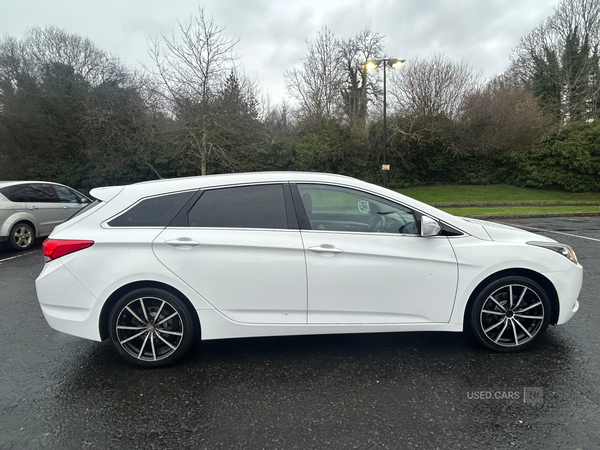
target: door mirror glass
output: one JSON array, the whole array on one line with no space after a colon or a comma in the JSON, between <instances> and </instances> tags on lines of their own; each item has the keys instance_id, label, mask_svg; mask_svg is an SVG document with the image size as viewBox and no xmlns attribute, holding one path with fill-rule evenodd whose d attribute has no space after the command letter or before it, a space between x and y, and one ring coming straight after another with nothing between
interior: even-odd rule
<instances>
[{"instance_id":1,"label":"door mirror glass","mask_svg":"<svg viewBox=\"0 0 600 450\"><path fill-rule=\"evenodd\" d=\"M435 236L439 234L441 230L440 224L435 220L425 215L421 217L421 236Z\"/></svg>"}]
</instances>

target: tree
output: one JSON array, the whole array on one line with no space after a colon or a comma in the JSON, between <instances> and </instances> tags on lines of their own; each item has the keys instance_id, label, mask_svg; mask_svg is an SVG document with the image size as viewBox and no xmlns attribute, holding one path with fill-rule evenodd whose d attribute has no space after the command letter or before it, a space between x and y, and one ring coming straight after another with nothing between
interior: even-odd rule
<instances>
[{"instance_id":1,"label":"tree","mask_svg":"<svg viewBox=\"0 0 600 450\"><path fill-rule=\"evenodd\" d=\"M479 156L490 156L494 157L509 152L528 152L536 141L541 138L551 125L551 118L542 110L533 94L526 87L511 82L510 78L503 76L498 76L488 82L484 88L473 92L467 96L463 104L459 124L461 128L461 142L463 147L469 154Z\"/></svg>"},{"instance_id":2,"label":"tree","mask_svg":"<svg viewBox=\"0 0 600 450\"><path fill-rule=\"evenodd\" d=\"M600 84L598 78L598 50L600 43L600 0L562 0L553 13L546 21L521 38L511 57L511 75L530 88L544 107L556 117L558 122L563 126L569 123L597 119L600 113L597 102L600 90Z\"/></svg>"},{"instance_id":3,"label":"tree","mask_svg":"<svg viewBox=\"0 0 600 450\"><path fill-rule=\"evenodd\" d=\"M293 69L285 73L285 83L289 94L299 102L298 114L301 121L317 121L338 118L341 109L340 98L340 92L343 80L343 72L340 63L338 41L326 26L317 35L314 41L307 41L308 50L301 69Z\"/></svg>"},{"instance_id":4,"label":"tree","mask_svg":"<svg viewBox=\"0 0 600 450\"><path fill-rule=\"evenodd\" d=\"M378 33L374 33L369 30L365 30L350 38L339 42L341 60L344 68L345 79L341 86L342 105L344 117L351 128L364 128L367 124L369 100L373 100L382 92L372 73L368 78L364 63L382 57L384 37Z\"/></svg>"},{"instance_id":5,"label":"tree","mask_svg":"<svg viewBox=\"0 0 600 450\"><path fill-rule=\"evenodd\" d=\"M188 23L179 23L178 35L165 36L164 34L151 42L150 49L151 56L155 64L155 69L150 71L156 77L166 110L175 120L176 126L172 140L177 143L179 157L193 164L198 164L202 175L207 174L207 165L214 158L225 164L231 164L226 149L218 139L218 129L224 126L214 106L228 74L233 70L236 57L232 51L239 40L225 35L225 29L206 16L204 9L200 7L196 16L191 16Z\"/></svg>"},{"instance_id":6,"label":"tree","mask_svg":"<svg viewBox=\"0 0 600 450\"><path fill-rule=\"evenodd\" d=\"M143 160L151 129L147 119L152 116L146 106L147 95L142 98L143 87L142 78L128 69L115 58L99 49L89 40L52 27L28 29L23 40L8 37L0 41L0 129L4 137L0 146L0 152L9 163L1 169L12 178L37 178L61 182L80 188L88 188L98 184L119 183L139 180L143 175L137 167Z\"/></svg>"},{"instance_id":7,"label":"tree","mask_svg":"<svg viewBox=\"0 0 600 450\"><path fill-rule=\"evenodd\" d=\"M463 62L459 63L452 61L439 52L427 59L415 59L407 62L403 70L390 72L391 81L389 91L392 100L391 105L395 112L401 115L409 115L433 118L441 116L450 119L455 119L459 116L463 102L467 96L481 85L481 77L473 72L469 65Z\"/></svg>"}]
</instances>

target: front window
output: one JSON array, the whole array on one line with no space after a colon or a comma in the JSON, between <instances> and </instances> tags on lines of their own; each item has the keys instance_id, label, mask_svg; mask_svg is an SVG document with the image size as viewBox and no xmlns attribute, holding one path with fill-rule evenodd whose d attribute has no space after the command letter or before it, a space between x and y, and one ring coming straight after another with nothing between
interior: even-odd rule
<instances>
[{"instance_id":1,"label":"front window","mask_svg":"<svg viewBox=\"0 0 600 450\"><path fill-rule=\"evenodd\" d=\"M298 188L302 202L312 229L317 230L357 232L371 232L401 234L419 234L418 222L412 210L401 205L379 197L353 189L333 186L310 184L298 184Z\"/></svg>"}]
</instances>

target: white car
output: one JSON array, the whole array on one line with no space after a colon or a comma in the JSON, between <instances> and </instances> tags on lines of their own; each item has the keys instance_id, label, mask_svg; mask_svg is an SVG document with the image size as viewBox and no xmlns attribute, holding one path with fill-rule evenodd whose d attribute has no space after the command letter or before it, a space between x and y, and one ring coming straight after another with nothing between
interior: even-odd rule
<instances>
[{"instance_id":1,"label":"white car","mask_svg":"<svg viewBox=\"0 0 600 450\"><path fill-rule=\"evenodd\" d=\"M541 335L549 324L564 324L579 310L578 296L582 283L582 270L571 247L542 236L492 223L456 217L398 193L345 176L312 173L268 172L182 178L95 189L90 193L99 200L56 229L43 245L47 263L35 283L41 308L49 325L59 331L94 340L110 339L124 359L141 366L161 366L174 362L187 351L195 335L207 340L240 337L375 332L471 330L484 346L504 353L525 348Z\"/></svg>"}]
</instances>

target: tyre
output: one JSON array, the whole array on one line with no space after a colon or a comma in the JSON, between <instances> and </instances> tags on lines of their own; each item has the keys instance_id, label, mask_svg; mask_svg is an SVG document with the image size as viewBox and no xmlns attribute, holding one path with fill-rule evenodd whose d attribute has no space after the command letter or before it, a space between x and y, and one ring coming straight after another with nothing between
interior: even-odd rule
<instances>
[{"instance_id":1,"label":"tyre","mask_svg":"<svg viewBox=\"0 0 600 450\"><path fill-rule=\"evenodd\" d=\"M470 311L469 324L475 336L487 348L501 352L512 352L519 351L532 344L547 328L551 315L551 307L547 294L539 284L525 277L512 276L496 280L488 285L476 298Z\"/></svg>"},{"instance_id":2,"label":"tyre","mask_svg":"<svg viewBox=\"0 0 600 450\"><path fill-rule=\"evenodd\" d=\"M109 317L109 331L111 340L118 353L129 362L142 367L159 367L173 364L187 352L193 340L195 327L188 307L182 300L170 292L156 288L142 288L131 292L122 297L114 306Z\"/></svg>"},{"instance_id":3,"label":"tyre","mask_svg":"<svg viewBox=\"0 0 600 450\"><path fill-rule=\"evenodd\" d=\"M12 248L17 251L29 249L33 244L35 239L35 234L32 227L26 223L18 223L11 229L9 237L9 242Z\"/></svg>"}]
</instances>

